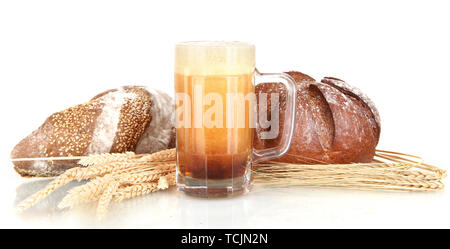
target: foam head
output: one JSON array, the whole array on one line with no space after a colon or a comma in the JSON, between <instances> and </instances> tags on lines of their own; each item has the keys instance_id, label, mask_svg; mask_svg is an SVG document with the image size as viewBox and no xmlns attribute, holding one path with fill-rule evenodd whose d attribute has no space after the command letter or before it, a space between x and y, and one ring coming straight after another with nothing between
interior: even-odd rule
<instances>
[{"instance_id":1,"label":"foam head","mask_svg":"<svg viewBox=\"0 0 450 249\"><path fill-rule=\"evenodd\" d=\"M236 75L249 74L253 73L255 66L255 47L251 44L240 42L212 41L193 41L189 42L184 42L176 44L175 55L175 72L184 75Z\"/></svg>"}]
</instances>

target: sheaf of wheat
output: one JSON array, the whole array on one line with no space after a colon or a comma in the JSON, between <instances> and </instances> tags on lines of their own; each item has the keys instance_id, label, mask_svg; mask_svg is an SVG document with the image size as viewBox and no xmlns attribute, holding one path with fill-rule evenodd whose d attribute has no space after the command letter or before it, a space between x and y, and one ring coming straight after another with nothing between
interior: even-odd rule
<instances>
[{"instance_id":1,"label":"sheaf of wheat","mask_svg":"<svg viewBox=\"0 0 450 249\"><path fill-rule=\"evenodd\" d=\"M34 205L59 188L69 183L74 180L90 180L88 183L71 189L58 206L59 208L72 207L84 203L94 201L99 201L99 205L97 211L100 217L105 214L111 200L119 201L124 199L131 198L130 196L140 196L149 193L148 184L155 184L151 192L169 187L166 185L175 185L175 166L176 152L173 150L165 150L151 154L136 155L131 152L120 154L105 154L88 156L80 159L79 163L85 167L76 167L68 170L53 180L43 189L34 194L23 201L16 207L15 211L19 213ZM133 185L138 186L147 186L146 188L128 188ZM73 158L65 157L59 160L70 160ZM118 185L116 188L110 187L110 185ZM165 181L159 181L162 177ZM104 196L108 194L112 196Z\"/></svg>"},{"instance_id":2,"label":"sheaf of wheat","mask_svg":"<svg viewBox=\"0 0 450 249\"><path fill-rule=\"evenodd\" d=\"M117 202L149 194L156 191L167 189L176 184L176 149L170 149L150 154L135 154L131 152L116 154L103 154L77 158L81 167L71 168L56 178L43 189L21 202L16 208L16 212L21 212L37 203L59 188L74 180L91 180L86 184L72 188L58 205L59 208L71 208L84 203L97 201L97 217L101 218L106 216L108 208L112 202ZM416 156L396 152L377 150L376 156L373 163L335 164L328 164L318 161L314 164L294 164L269 161L253 165L252 169L255 184L259 185L283 187L294 186L302 186L372 190L405 191L434 191L444 189L442 179L446 177L446 171L434 166L424 163L422 159ZM59 160L73 160L72 156L58 159ZM305 160L312 160L308 158L301 158Z\"/></svg>"}]
</instances>

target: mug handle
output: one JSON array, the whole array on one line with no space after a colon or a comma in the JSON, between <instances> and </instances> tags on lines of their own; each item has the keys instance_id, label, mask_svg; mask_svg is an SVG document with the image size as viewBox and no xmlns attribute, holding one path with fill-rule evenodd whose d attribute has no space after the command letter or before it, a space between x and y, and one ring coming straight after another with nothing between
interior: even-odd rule
<instances>
[{"instance_id":1,"label":"mug handle","mask_svg":"<svg viewBox=\"0 0 450 249\"><path fill-rule=\"evenodd\" d=\"M280 144L276 147L258 150L253 148L253 162L258 162L272 159L280 157L286 153L289 150L294 130L296 114L296 84L294 79L290 75L283 73L261 73L257 70L255 70L255 85L259 84L268 83L281 83L285 85L287 91L286 98L286 108L284 124L282 131L287 131L286 135L283 134L281 138Z\"/></svg>"}]
</instances>

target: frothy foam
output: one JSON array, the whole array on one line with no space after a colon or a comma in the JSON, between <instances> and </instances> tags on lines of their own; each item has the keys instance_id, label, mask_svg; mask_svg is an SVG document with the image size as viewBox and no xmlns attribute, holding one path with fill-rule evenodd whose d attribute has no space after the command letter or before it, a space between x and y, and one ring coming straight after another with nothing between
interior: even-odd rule
<instances>
[{"instance_id":1,"label":"frothy foam","mask_svg":"<svg viewBox=\"0 0 450 249\"><path fill-rule=\"evenodd\" d=\"M195 41L191 42L184 42L176 45L175 58L175 72L184 75L234 75L249 74L253 73L255 66L255 47L251 44L240 42L212 41Z\"/></svg>"}]
</instances>

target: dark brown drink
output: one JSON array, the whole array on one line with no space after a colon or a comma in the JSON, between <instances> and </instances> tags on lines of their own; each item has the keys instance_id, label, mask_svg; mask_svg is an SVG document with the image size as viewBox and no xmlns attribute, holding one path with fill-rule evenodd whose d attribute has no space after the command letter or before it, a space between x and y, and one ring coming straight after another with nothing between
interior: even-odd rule
<instances>
[{"instance_id":1,"label":"dark brown drink","mask_svg":"<svg viewBox=\"0 0 450 249\"><path fill-rule=\"evenodd\" d=\"M206 179L219 180L240 177L244 175L249 165L249 153L219 155L212 154L206 155L194 155L183 152L178 152L180 173L185 176L197 179Z\"/></svg>"}]
</instances>

